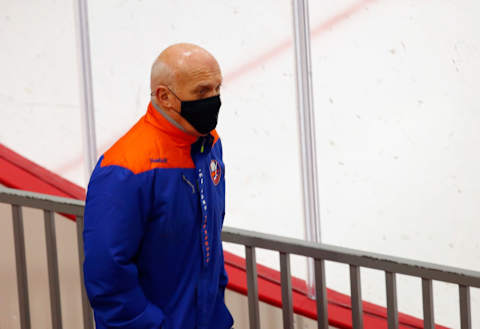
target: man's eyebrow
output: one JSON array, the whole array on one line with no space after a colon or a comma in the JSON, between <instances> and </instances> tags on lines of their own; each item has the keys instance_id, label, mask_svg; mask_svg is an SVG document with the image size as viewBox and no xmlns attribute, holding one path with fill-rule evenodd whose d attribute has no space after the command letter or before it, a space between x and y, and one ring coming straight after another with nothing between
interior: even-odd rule
<instances>
[{"instance_id":1,"label":"man's eyebrow","mask_svg":"<svg viewBox=\"0 0 480 329\"><path fill-rule=\"evenodd\" d=\"M211 88L212 84L208 83L204 84L200 84L195 87L195 91L196 90L204 88Z\"/></svg>"},{"instance_id":2,"label":"man's eyebrow","mask_svg":"<svg viewBox=\"0 0 480 329\"><path fill-rule=\"evenodd\" d=\"M196 86L193 90L195 91L193 92L197 92L203 89L212 89L213 87L213 85L209 83L204 83L206 84L200 84Z\"/></svg>"},{"instance_id":3,"label":"man's eyebrow","mask_svg":"<svg viewBox=\"0 0 480 329\"><path fill-rule=\"evenodd\" d=\"M194 93L196 93L202 90L203 89L214 89L222 86L222 80L215 85L212 83L202 83L196 86L193 90Z\"/></svg>"}]
</instances>

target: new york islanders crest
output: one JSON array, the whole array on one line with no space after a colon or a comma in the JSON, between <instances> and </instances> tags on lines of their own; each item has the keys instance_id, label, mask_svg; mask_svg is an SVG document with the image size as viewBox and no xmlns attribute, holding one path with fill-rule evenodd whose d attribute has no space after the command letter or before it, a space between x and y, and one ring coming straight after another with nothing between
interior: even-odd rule
<instances>
[{"instance_id":1,"label":"new york islanders crest","mask_svg":"<svg viewBox=\"0 0 480 329\"><path fill-rule=\"evenodd\" d=\"M218 185L220 181L222 172L221 173L221 168L217 160L212 159L210 163L210 176L214 185Z\"/></svg>"}]
</instances>

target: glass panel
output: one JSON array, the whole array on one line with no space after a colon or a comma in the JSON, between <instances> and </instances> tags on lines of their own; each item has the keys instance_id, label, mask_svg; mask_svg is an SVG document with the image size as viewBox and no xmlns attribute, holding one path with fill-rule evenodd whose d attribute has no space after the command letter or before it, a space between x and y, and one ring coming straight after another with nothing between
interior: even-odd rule
<instances>
[{"instance_id":1,"label":"glass panel","mask_svg":"<svg viewBox=\"0 0 480 329\"><path fill-rule=\"evenodd\" d=\"M0 39L2 44L0 54L0 70L2 77L0 81L0 142L25 157L79 184L84 185L84 173L81 163L82 145L78 90L77 50L75 34L73 1L64 1L56 2L40 0L36 1L3 1L0 5Z\"/></svg>"},{"instance_id":2,"label":"glass panel","mask_svg":"<svg viewBox=\"0 0 480 329\"><path fill-rule=\"evenodd\" d=\"M478 204L480 153L475 151L480 142L480 119L478 91L480 71L480 26L477 15L480 10L480 3L472 0L430 2L426 1L311 1L312 53L316 114L323 239L326 243L479 270L478 254L480 250L475 233L480 229ZM456 328L459 315L440 303L435 319L442 324ZM366 288L375 303L384 300L384 286L368 279ZM407 284L399 297L399 305L407 305L416 287ZM345 291L346 283L331 287ZM336 274L329 272L327 278Z\"/></svg>"}]
</instances>

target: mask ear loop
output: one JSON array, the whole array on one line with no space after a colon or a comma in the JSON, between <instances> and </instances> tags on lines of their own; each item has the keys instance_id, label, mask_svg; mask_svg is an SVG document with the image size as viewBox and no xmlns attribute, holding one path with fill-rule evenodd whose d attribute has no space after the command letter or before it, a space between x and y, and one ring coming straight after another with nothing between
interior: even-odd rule
<instances>
[{"instance_id":1,"label":"mask ear loop","mask_svg":"<svg viewBox=\"0 0 480 329\"><path fill-rule=\"evenodd\" d=\"M167 85L167 89L181 102L183 101L170 89Z\"/></svg>"},{"instance_id":2,"label":"mask ear loop","mask_svg":"<svg viewBox=\"0 0 480 329\"><path fill-rule=\"evenodd\" d=\"M181 102L183 101L170 89L167 85L167 89ZM151 91L150 96L153 96L157 93L155 91Z\"/></svg>"}]
</instances>

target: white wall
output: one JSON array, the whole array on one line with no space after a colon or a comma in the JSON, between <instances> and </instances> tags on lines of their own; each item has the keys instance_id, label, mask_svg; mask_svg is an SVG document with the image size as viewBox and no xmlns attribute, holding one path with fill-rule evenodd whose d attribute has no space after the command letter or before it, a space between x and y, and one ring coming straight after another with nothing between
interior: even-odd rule
<instances>
[{"instance_id":1,"label":"white wall","mask_svg":"<svg viewBox=\"0 0 480 329\"><path fill-rule=\"evenodd\" d=\"M321 201L322 239L327 243L480 270L480 248L478 239L480 208L479 144L480 140L480 103L478 96L480 69L480 6L477 1L311 0L312 53ZM219 132L223 139L228 189L226 225L300 238L303 234L294 79L290 1L239 1L133 1L89 1L94 87L98 144L102 152L129 128L144 112L149 99L149 67L159 51L173 42L188 41L203 45L218 57L225 76ZM85 187L82 152L73 2L38 0L4 1L0 2L0 112L0 142ZM458 328L456 287L438 285L436 306L438 322ZM416 280L400 277L400 310L421 316L420 283ZM364 271L364 294L367 299L384 305L383 273ZM330 265L327 274L329 287L349 293L346 267ZM259 262L278 268L277 255L259 251ZM305 277L304 259L294 256L292 272L296 275ZM480 294L472 291L473 309L480 309ZM242 248L227 245L226 249L242 254ZM474 326L480 326L479 313L473 316Z\"/></svg>"}]
</instances>

